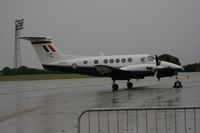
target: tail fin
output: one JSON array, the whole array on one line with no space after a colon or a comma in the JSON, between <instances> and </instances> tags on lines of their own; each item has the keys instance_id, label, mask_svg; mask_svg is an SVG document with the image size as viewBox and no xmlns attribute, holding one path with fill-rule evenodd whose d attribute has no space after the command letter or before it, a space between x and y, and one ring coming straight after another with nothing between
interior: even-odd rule
<instances>
[{"instance_id":1,"label":"tail fin","mask_svg":"<svg viewBox=\"0 0 200 133\"><path fill-rule=\"evenodd\" d=\"M60 50L56 48L54 44L51 42L51 38L47 37L21 37L18 39L23 39L27 40L31 42L35 51L39 58L42 64L47 64L52 63L56 61L64 59L63 55Z\"/></svg>"}]
</instances>

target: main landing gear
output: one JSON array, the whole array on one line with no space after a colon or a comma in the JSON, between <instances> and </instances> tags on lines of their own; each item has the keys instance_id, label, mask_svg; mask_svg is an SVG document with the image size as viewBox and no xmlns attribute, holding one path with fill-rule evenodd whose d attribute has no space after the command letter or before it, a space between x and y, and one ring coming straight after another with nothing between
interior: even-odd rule
<instances>
[{"instance_id":1,"label":"main landing gear","mask_svg":"<svg viewBox=\"0 0 200 133\"><path fill-rule=\"evenodd\" d=\"M175 80L173 88L182 88L183 87L181 81L178 80L178 74L176 74L176 82Z\"/></svg>"},{"instance_id":2,"label":"main landing gear","mask_svg":"<svg viewBox=\"0 0 200 133\"><path fill-rule=\"evenodd\" d=\"M113 84L112 85L113 91L117 91L119 87L118 84L115 83L115 80L113 80ZM133 83L129 82L131 81L129 79L127 83L127 88L130 89L133 87Z\"/></svg>"},{"instance_id":3,"label":"main landing gear","mask_svg":"<svg viewBox=\"0 0 200 133\"><path fill-rule=\"evenodd\" d=\"M130 82L130 80L128 80L127 85L128 89L131 89L133 87L133 83Z\"/></svg>"},{"instance_id":4,"label":"main landing gear","mask_svg":"<svg viewBox=\"0 0 200 133\"><path fill-rule=\"evenodd\" d=\"M113 91L117 91L119 87L118 84L115 83L115 80L113 80L113 84L112 85Z\"/></svg>"}]
</instances>

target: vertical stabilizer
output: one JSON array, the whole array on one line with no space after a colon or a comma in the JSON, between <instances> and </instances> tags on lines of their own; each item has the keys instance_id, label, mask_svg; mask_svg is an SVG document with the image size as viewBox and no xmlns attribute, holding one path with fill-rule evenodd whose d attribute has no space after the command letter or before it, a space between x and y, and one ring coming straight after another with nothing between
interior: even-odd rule
<instances>
[{"instance_id":1,"label":"vertical stabilizer","mask_svg":"<svg viewBox=\"0 0 200 133\"><path fill-rule=\"evenodd\" d=\"M60 50L56 48L54 44L51 42L51 38L47 37L22 37L19 39L24 39L30 41L34 49L40 60L42 64L48 64L52 63L56 61L63 60L63 55Z\"/></svg>"}]
</instances>

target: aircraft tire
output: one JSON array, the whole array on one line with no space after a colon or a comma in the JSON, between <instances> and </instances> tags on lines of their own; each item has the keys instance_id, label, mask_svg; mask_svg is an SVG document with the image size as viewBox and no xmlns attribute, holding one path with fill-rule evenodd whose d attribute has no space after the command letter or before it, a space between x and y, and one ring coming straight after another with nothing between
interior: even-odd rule
<instances>
[{"instance_id":1,"label":"aircraft tire","mask_svg":"<svg viewBox=\"0 0 200 133\"><path fill-rule=\"evenodd\" d=\"M117 85L119 84L114 84L112 85L113 91L117 91L119 86Z\"/></svg>"},{"instance_id":2,"label":"aircraft tire","mask_svg":"<svg viewBox=\"0 0 200 133\"><path fill-rule=\"evenodd\" d=\"M180 81L176 81L174 84L173 88L179 88L183 87L181 82Z\"/></svg>"},{"instance_id":3,"label":"aircraft tire","mask_svg":"<svg viewBox=\"0 0 200 133\"><path fill-rule=\"evenodd\" d=\"M133 83L129 82L127 84L128 89L131 89L133 87Z\"/></svg>"}]
</instances>

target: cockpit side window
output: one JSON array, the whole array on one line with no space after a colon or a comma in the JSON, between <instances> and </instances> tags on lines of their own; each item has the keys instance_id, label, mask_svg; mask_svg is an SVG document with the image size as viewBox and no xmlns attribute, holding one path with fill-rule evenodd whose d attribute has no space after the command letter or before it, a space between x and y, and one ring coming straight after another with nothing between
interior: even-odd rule
<instances>
[{"instance_id":1,"label":"cockpit side window","mask_svg":"<svg viewBox=\"0 0 200 133\"><path fill-rule=\"evenodd\" d=\"M150 56L148 56L147 59L148 62L150 62L154 61L154 57Z\"/></svg>"}]
</instances>

